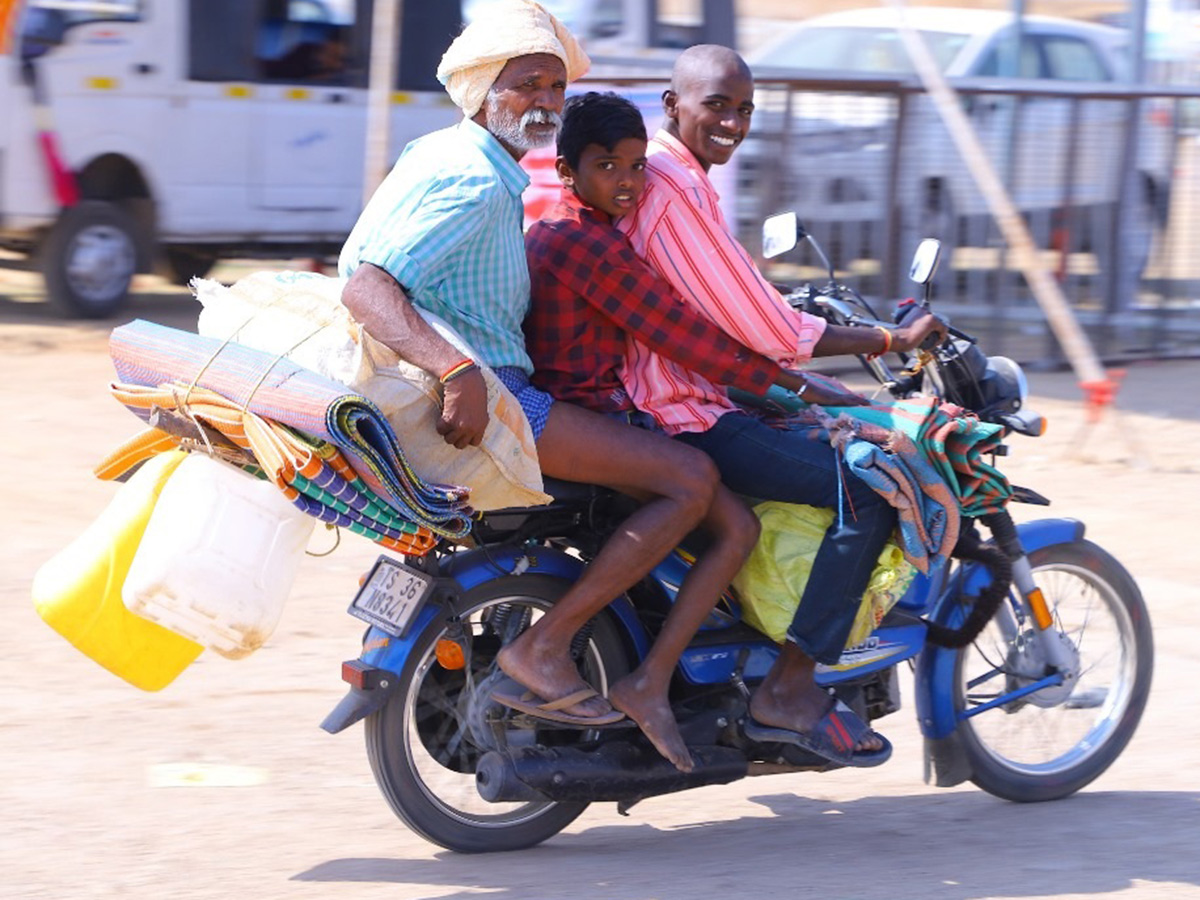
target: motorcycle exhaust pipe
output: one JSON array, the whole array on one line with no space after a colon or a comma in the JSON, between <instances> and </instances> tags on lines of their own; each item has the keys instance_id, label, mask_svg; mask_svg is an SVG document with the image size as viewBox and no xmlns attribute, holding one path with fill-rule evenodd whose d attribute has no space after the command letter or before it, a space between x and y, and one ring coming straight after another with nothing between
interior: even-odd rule
<instances>
[{"instance_id":1,"label":"motorcycle exhaust pipe","mask_svg":"<svg viewBox=\"0 0 1200 900\"><path fill-rule=\"evenodd\" d=\"M688 747L695 765L693 772L683 773L654 751L647 751L623 741L609 741L590 751L570 747L550 748L524 748L508 754L490 750L480 758L476 770L476 784L481 797L490 802L573 801L614 802L669 793L706 785L730 783L747 776L749 767L745 756L738 750L716 746Z\"/></svg>"}]
</instances>

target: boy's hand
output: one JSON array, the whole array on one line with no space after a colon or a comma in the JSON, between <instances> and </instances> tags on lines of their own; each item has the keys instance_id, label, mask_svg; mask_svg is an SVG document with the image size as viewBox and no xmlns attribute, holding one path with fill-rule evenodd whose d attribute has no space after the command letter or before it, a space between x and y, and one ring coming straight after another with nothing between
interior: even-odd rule
<instances>
[{"instance_id":1,"label":"boy's hand","mask_svg":"<svg viewBox=\"0 0 1200 900\"><path fill-rule=\"evenodd\" d=\"M870 403L869 399L851 390L835 378L814 373L802 373L791 370L782 370L774 383L796 393L801 399L810 404L826 406L847 406L864 405Z\"/></svg>"},{"instance_id":2,"label":"boy's hand","mask_svg":"<svg viewBox=\"0 0 1200 900\"><path fill-rule=\"evenodd\" d=\"M459 449L480 444L488 422L486 381L477 369L462 374L445 384L442 413L436 430L444 437L445 441Z\"/></svg>"},{"instance_id":3,"label":"boy's hand","mask_svg":"<svg viewBox=\"0 0 1200 900\"><path fill-rule=\"evenodd\" d=\"M830 406L851 406L868 405L871 401L867 398L848 388L836 379L823 376L817 377L809 374L806 388L800 396L803 400L811 405Z\"/></svg>"}]
</instances>

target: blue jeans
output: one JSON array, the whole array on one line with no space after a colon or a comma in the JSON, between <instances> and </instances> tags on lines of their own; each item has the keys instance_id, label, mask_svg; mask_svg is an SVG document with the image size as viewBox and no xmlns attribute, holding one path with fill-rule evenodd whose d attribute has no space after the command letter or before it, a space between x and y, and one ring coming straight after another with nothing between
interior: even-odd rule
<instances>
[{"instance_id":1,"label":"blue jeans","mask_svg":"<svg viewBox=\"0 0 1200 900\"><path fill-rule=\"evenodd\" d=\"M733 491L760 500L784 501L834 509L835 515L816 554L811 573L787 636L817 662L832 664L840 657L873 568L898 519L892 506L840 463L831 445L818 437L816 427L777 430L750 416L737 412L724 414L708 432L678 434L676 438L706 452L717 465L724 483ZM839 480L842 484L839 511Z\"/></svg>"}]
</instances>

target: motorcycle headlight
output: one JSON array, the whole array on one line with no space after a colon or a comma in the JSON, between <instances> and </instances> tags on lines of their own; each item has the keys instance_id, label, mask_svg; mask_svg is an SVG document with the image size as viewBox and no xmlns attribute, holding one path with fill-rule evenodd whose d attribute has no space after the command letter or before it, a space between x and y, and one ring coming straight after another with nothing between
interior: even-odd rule
<instances>
[{"instance_id":1,"label":"motorcycle headlight","mask_svg":"<svg viewBox=\"0 0 1200 900\"><path fill-rule=\"evenodd\" d=\"M984 406L987 410L1003 413L1014 413L1022 407L1028 393L1028 384L1022 369L1016 362L1004 356L992 356L987 359L986 371L981 381L981 392L983 396Z\"/></svg>"},{"instance_id":2,"label":"motorcycle headlight","mask_svg":"<svg viewBox=\"0 0 1200 900\"><path fill-rule=\"evenodd\" d=\"M978 410L985 404L982 392L984 379L987 373L987 358L975 344L960 339L952 341L939 355L941 376L944 386L944 399L970 410Z\"/></svg>"}]
</instances>

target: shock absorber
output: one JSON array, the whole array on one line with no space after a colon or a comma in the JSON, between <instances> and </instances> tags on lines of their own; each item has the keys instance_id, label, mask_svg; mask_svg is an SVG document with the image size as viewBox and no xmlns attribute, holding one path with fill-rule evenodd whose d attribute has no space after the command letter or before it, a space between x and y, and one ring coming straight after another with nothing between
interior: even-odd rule
<instances>
[{"instance_id":1,"label":"shock absorber","mask_svg":"<svg viewBox=\"0 0 1200 900\"><path fill-rule=\"evenodd\" d=\"M592 618L576 634L571 643L570 648L570 652L571 658L577 662L582 658L594 630L596 618Z\"/></svg>"},{"instance_id":2,"label":"shock absorber","mask_svg":"<svg viewBox=\"0 0 1200 900\"><path fill-rule=\"evenodd\" d=\"M1055 668L1065 673L1071 670L1072 660L1053 627L1054 620L1043 593L1034 580L1032 567L1020 542L1014 522L1006 510L981 517L992 532L996 543L1012 561L1012 582L1032 617L1035 625L1034 633L1048 663Z\"/></svg>"}]
</instances>

